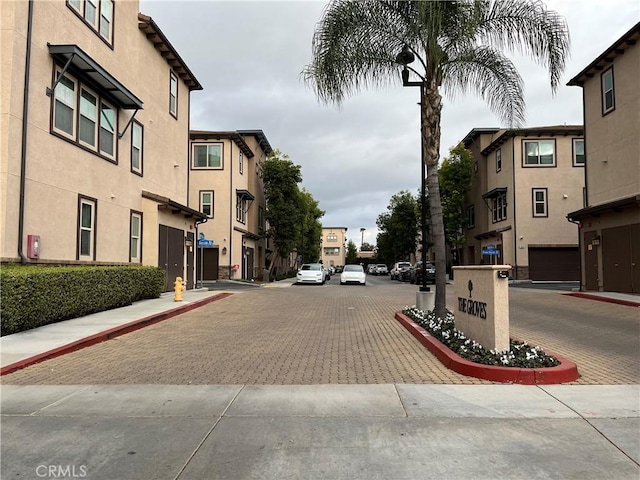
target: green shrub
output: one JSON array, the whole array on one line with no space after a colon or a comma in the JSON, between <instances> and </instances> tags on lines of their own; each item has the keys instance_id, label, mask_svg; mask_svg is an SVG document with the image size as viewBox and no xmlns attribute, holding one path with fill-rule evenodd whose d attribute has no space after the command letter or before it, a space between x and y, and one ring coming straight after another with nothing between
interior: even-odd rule
<instances>
[{"instance_id":1,"label":"green shrub","mask_svg":"<svg viewBox=\"0 0 640 480\"><path fill-rule=\"evenodd\" d=\"M7 335L55 322L128 305L135 301L159 297L164 290L165 272L157 267L135 266L33 266L11 265L0 268L0 323L1 335Z\"/></svg>"}]
</instances>

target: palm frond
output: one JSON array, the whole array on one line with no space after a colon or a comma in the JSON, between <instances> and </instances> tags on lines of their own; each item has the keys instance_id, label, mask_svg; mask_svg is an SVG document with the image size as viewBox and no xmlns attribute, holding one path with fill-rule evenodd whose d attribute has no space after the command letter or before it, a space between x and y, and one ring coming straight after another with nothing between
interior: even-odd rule
<instances>
[{"instance_id":1,"label":"palm frond","mask_svg":"<svg viewBox=\"0 0 640 480\"><path fill-rule=\"evenodd\" d=\"M475 47L459 53L455 58L443 66L443 90L448 97L452 98L461 93L474 92L487 102L489 107L506 125L514 127L523 125L525 120L525 110L524 83L515 66L512 62L498 51L489 47Z\"/></svg>"},{"instance_id":2,"label":"palm frond","mask_svg":"<svg viewBox=\"0 0 640 480\"><path fill-rule=\"evenodd\" d=\"M518 52L528 56L547 68L549 72L552 91L556 91L565 67L565 62L569 55L570 41L568 26L565 19L554 11L547 10L543 2L536 0L494 0L490 2L483 0L476 0L474 5L476 28L476 38L478 42L490 45L500 50Z\"/></svg>"}]
</instances>

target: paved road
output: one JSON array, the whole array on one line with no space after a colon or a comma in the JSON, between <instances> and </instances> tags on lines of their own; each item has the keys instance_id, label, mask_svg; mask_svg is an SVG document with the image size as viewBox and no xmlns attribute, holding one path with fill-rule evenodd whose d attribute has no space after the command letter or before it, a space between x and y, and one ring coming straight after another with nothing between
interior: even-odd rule
<instances>
[{"instance_id":1,"label":"paved road","mask_svg":"<svg viewBox=\"0 0 640 480\"><path fill-rule=\"evenodd\" d=\"M460 375L445 368L393 318L395 312L415 303L416 286L392 281L387 277L370 277L366 286L340 286L336 277L324 286L293 286L289 288L263 288L247 289L228 298L107 342L29 367L2 378L3 384L204 384L293 385L322 384L486 384L490 382ZM567 357L576 362L582 376L575 384L640 384L640 340L637 308L566 296L553 290L511 289L511 335Z\"/></svg>"}]
</instances>

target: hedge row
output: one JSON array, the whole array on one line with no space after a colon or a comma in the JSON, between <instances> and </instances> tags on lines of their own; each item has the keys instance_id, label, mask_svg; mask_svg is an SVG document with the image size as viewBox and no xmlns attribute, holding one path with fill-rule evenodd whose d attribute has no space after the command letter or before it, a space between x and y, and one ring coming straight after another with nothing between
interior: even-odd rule
<instances>
[{"instance_id":1,"label":"hedge row","mask_svg":"<svg viewBox=\"0 0 640 480\"><path fill-rule=\"evenodd\" d=\"M83 266L33 266L12 265L0 267L0 330L2 336L60 321L128 305L135 301L159 297L164 290L165 280L165 272L157 267L135 266L113 266L105 267Z\"/></svg>"}]
</instances>

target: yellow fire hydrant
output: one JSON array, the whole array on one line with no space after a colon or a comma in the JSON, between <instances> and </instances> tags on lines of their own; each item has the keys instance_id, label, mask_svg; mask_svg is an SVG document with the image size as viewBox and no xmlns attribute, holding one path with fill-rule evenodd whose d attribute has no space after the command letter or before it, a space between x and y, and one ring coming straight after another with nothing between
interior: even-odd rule
<instances>
[{"instance_id":1,"label":"yellow fire hydrant","mask_svg":"<svg viewBox=\"0 0 640 480\"><path fill-rule=\"evenodd\" d=\"M183 281L182 277L176 277L176 279L174 285L174 293L175 291L174 300L175 302L183 301L182 294L182 293L186 288Z\"/></svg>"}]
</instances>

